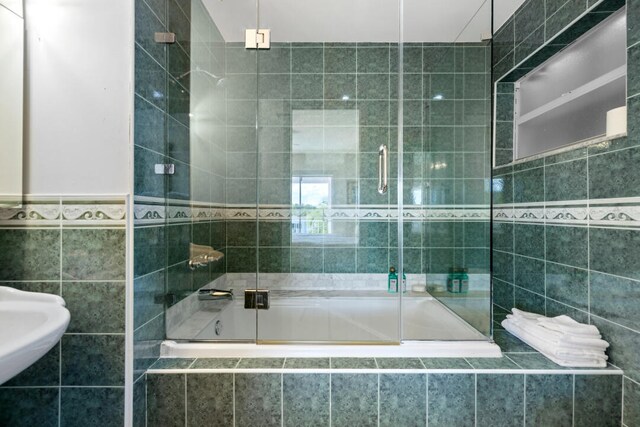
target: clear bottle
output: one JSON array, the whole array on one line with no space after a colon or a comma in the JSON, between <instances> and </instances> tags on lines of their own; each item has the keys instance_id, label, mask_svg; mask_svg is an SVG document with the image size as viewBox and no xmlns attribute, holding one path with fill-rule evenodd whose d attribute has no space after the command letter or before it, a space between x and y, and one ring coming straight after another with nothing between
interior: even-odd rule
<instances>
[{"instance_id":1,"label":"clear bottle","mask_svg":"<svg viewBox=\"0 0 640 427\"><path fill-rule=\"evenodd\" d=\"M395 267L391 266L389 270L388 279L388 292L391 293L397 293L398 291L398 276L396 272Z\"/></svg>"},{"instance_id":2,"label":"clear bottle","mask_svg":"<svg viewBox=\"0 0 640 427\"><path fill-rule=\"evenodd\" d=\"M406 276L406 275L403 270L402 279L402 292L405 293L407 292L407 286L406 281L407 283Z\"/></svg>"}]
</instances>

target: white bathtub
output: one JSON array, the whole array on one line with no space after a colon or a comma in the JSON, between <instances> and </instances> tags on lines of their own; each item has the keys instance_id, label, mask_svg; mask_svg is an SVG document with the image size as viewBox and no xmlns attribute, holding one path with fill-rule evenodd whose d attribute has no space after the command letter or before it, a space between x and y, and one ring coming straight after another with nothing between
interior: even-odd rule
<instances>
[{"instance_id":1,"label":"white bathtub","mask_svg":"<svg viewBox=\"0 0 640 427\"><path fill-rule=\"evenodd\" d=\"M402 344L339 345L334 343L374 342L397 342L399 332L397 323L399 304L398 298L382 293L360 292L326 293L320 297L317 292L272 292L270 309L257 311L244 309L242 300L237 300L229 304L221 311L214 311L215 303L208 309L206 303L181 322L173 325L167 332L168 339L161 348L163 357L291 357L295 355L331 357L360 356L473 357L500 357L500 349L483 335L428 294L409 294L403 300ZM173 340L239 340L255 341L257 335L259 342L333 342L321 345L261 344L247 343L177 342Z\"/></svg>"}]
</instances>

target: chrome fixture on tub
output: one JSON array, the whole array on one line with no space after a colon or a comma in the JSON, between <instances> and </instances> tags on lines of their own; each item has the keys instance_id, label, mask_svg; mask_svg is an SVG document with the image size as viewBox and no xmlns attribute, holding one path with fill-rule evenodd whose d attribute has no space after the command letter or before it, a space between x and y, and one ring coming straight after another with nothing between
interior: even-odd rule
<instances>
[{"instance_id":1,"label":"chrome fixture on tub","mask_svg":"<svg viewBox=\"0 0 640 427\"><path fill-rule=\"evenodd\" d=\"M195 269L200 267L204 267L211 263L219 261L225 256L222 252L213 249L211 246L199 245L191 243L190 246L190 258L188 262L188 265L191 270L195 270Z\"/></svg>"},{"instance_id":2,"label":"chrome fixture on tub","mask_svg":"<svg viewBox=\"0 0 640 427\"><path fill-rule=\"evenodd\" d=\"M198 292L198 299L201 300L214 300L212 301L227 300L232 301L234 298L233 289L226 290L214 289L200 289Z\"/></svg>"}]
</instances>

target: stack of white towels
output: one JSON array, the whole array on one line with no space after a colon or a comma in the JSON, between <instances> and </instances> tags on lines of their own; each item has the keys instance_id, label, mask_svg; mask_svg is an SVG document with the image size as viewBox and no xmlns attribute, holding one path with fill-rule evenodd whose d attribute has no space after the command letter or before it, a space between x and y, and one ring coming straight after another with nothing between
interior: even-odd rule
<instances>
[{"instance_id":1,"label":"stack of white towels","mask_svg":"<svg viewBox=\"0 0 640 427\"><path fill-rule=\"evenodd\" d=\"M558 365L569 367L606 367L608 358L604 352L610 344L603 340L596 326L580 323L565 315L550 318L537 314L527 312L513 308L512 313L501 323L506 330L540 352Z\"/></svg>"}]
</instances>

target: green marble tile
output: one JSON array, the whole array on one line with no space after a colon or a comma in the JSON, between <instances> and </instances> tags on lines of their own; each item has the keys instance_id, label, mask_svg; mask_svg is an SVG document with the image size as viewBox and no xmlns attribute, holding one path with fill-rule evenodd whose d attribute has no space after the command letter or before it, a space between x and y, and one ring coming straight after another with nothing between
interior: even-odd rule
<instances>
[{"instance_id":1,"label":"green marble tile","mask_svg":"<svg viewBox=\"0 0 640 427\"><path fill-rule=\"evenodd\" d=\"M331 424L336 427L350 427L354 425L369 426L376 426L378 422L378 375L374 374L331 374Z\"/></svg>"},{"instance_id":2,"label":"green marble tile","mask_svg":"<svg viewBox=\"0 0 640 427\"><path fill-rule=\"evenodd\" d=\"M124 424L124 388L78 388L66 387L61 389L60 425L71 426L83 426L92 425L111 426L116 427Z\"/></svg>"},{"instance_id":3,"label":"green marble tile","mask_svg":"<svg viewBox=\"0 0 640 427\"><path fill-rule=\"evenodd\" d=\"M258 270L262 273L286 273L290 272L290 255L291 251L290 248L269 247L267 248L258 248L259 266Z\"/></svg>"},{"instance_id":4,"label":"green marble tile","mask_svg":"<svg viewBox=\"0 0 640 427\"><path fill-rule=\"evenodd\" d=\"M548 298L551 298L579 309L587 310L589 305L588 302L589 288L587 271L552 263L547 263L546 272L546 294Z\"/></svg>"},{"instance_id":5,"label":"green marble tile","mask_svg":"<svg viewBox=\"0 0 640 427\"><path fill-rule=\"evenodd\" d=\"M70 280L125 280L125 254L126 234L124 229L62 229L62 253L61 258L63 279Z\"/></svg>"},{"instance_id":6,"label":"green marble tile","mask_svg":"<svg viewBox=\"0 0 640 427\"><path fill-rule=\"evenodd\" d=\"M125 321L125 282L62 282L62 295L71 314L71 320L66 332L87 333L124 333Z\"/></svg>"},{"instance_id":7,"label":"green marble tile","mask_svg":"<svg viewBox=\"0 0 640 427\"><path fill-rule=\"evenodd\" d=\"M586 228L578 227L556 226L545 226L546 252L546 260L580 268L586 268L588 264L587 242L588 236L588 232Z\"/></svg>"},{"instance_id":8,"label":"green marble tile","mask_svg":"<svg viewBox=\"0 0 640 427\"><path fill-rule=\"evenodd\" d=\"M281 384L282 378L281 374L235 374L235 422L236 426L280 426L282 422L281 402L281 395L282 391ZM245 360L250 359L242 359L241 362Z\"/></svg>"},{"instance_id":9,"label":"green marble tile","mask_svg":"<svg viewBox=\"0 0 640 427\"><path fill-rule=\"evenodd\" d=\"M231 369L237 366L240 359L236 358L197 358L190 367L190 369Z\"/></svg>"},{"instance_id":10,"label":"green marble tile","mask_svg":"<svg viewBox=\"0 0 640 427\"><path fill-rule=\"evenodd\" d=\"M0 280L60 280L60 230L56 229L7 229L0 232ZM30 255L25 257L25 252Z\"/></svg>"},{"instance_id":11,"label":"green marble tile","mask_svg":"<svg viewBox=\"0 0 640 427\"><path fill-rule=\"evenodd\" d=\"M524 375L516 374L500 375L482 374L478 374L477 379L477 425L482 426L509 427L507 426L521 425L525 422L524 415Z\"/></svg>"},{"instance_id":12,"label":"green marble tile","mask_svg":"<svg viewBox=\"0 0 640 427\"><path fill-rule=\"evenodd\" d=\"M422 358L421 360L424 365L427 369L472 369L472 366L463 358Z\"/></svg>"},{"instance_id":13,"label":"green marble tile","mask_svg":"<svg viewBox=\"0 0 640 427\"><path fill-rule=\"evenodd\" d=\"M376 358L376 363L380 369L425 369L420 359L416 358Z\"/></svg>"},{"instance_id":14,"label":"green marble tile","mask_svg":"<svg viewBox=\"0 0 640 427\"><path fill-rule=\"evenodd\" d=\"M279 369L283 367L285 359L283 358L244 358L240 360L237 366L238 369Z\"/></svg>"},{"instance_id":15,"label":"green marble tile","mask_svg":"<svg viewBox=\"0 0 640 427\"><path fill-rule=\"evenodd\" d=\"M377 367L376 362L374 358L331 358L331 369L376 369Z\"/></svg>"},{"instance_id":16,"label":"green marble tile","mask_svg":"<svg viewBox=\"0 0 640 427\"><path fill-rule=\"evenodd\" d=\"M516 286L515 289L515 307L522 310L532 312L543 314L545 313L545 299L544 295L537 294Z\"/></svg>"},{"instance_id":17,"label":"green marble tile","mask_svg":"<svg viewBox=\"0 0 640 427\"><path fill-rule=\"evenodd\" d=\"M358 75L357 84L357 99L389 99L389 74L364 74Z\"/></svg>"},{"instance_id":18,"label":"green marble tile","mask_svg":"<svg viewBox=\"0 0 640 427\"><path fill-rule=\"evenodd\" d=\"M431 426L450 426L454 425L458 426L475 424L475 378L473 374L429 374L428 383L428 424ZM449 404L455 400L455 405Z\"/></svg>"},{"instance_id":19,"label":"green marble tile","mask_svg":"<svg viewBox=\"0 0 640 427\"><path fill-rule=\"evenodd\" d=\"M328 425L330 422L330 378L329 374L284 374L282 387L283 391L283 425L288 426L315 425Z\"/></svg>"},{"instance_id":20,"label":"green marble tile","mask_svg":"<svg viewBox=\"0 0 640 427\"><path fill-rule=\"evenodd\" d=\"M640 279L640 254L634 250L629 250L629 248L636 248L640 242L640 231L597 228L594 227L590 229L589 240L589 267L593 270L613 274L638 280Z\"/></svg>"},{"instance_id":21,"label":"green marble tile","mask_svg":"<svg viewBox=\"0 0 640 427\"><path fill-rule=\"evenodd\" d=\"M591 424L601 426L617 426L621 425L622 404L622 376L615 375L588 376L590 375L575 375L575 392L574 425L587 425Z\"/></svg>"},{"instance_id":22,"label":"green marble tile","mask_svg":"<svg viewBox=\"0 0 640 427\"><path fill-rule=\"evenodd\" d=\"M634 382L624 377L624 412L623 416L624 420L627 425L635 425L640 422L640 384Z\"/></svg>"},{"instance_id":23,"label":"green marble tile","mask_svg":"<svg viewBox=\"0 0 640 427\"><path fill-rule=\"evenodd\" d=\"M640 381L640 333L615 324L595 316L591 316L591 323L597 327L602 335L611 345L607 350L607 354L609 358L608 362L624 370L625 375L637 382Z\"/></svg>"},{"instance_id":24,"label":"green marble tile","mask_svg":"<svg viewBox=\"0 0 640 427\"><path fill-rule=\"evenodd\" d=\"M640 173L637 169L630 165L636 165L640 160L640 148L632 148L630 149L617 151L595 156L589 157L589 197L593 199L600 198L631 197L637 196L636 188L640 185Z\"/></svg>"},{"instance_id":25,"label":"green marble tile","mask_svg":"<svg viewBox=\"0 0 640 427\"><path fill-rule=\"evenodd\" d=\"M0 424L8 426L30 427L31 426L54 427L58 426L59 408L59 388L22 388L16 389L4 388L0 388Z\"/></svg>"},{"instance_id":26,"label":"green marble tile","mask_svg":"<svg viewBox=\"0 0 640 427\"><path fill-rule=\"evenodd\" d=\"M546 201L574 200L584 200L588 198L587 189L587 161L584 159L570 162L561 163L545 167L545 175L544 180L545 184L545 197Z\"/></svg>"},{"instance_id":27,"label":"green marble tile","mask_svg":"<svg viewBox=\"0 0 640 427\"><path fill-rule=\"evenodd\" d=\"M234 390L234 385L233 374L187 374L186 379L187 386L186 395L187 419L188 426L221 426L232 425L234 420L233 405L234 398L233 394Z\"/></svg>"},{"instance_id":28,"label":"green marble tile","mask_svg":"<svg viewBox=\"0 0 640 427\"><path fill-rule=\"evenodd\" d=\"M147 375L147 425L174 427L183 426L185 421L186 402L185 401L185 374L161 374L159 375Z\"/></svg>"},{"instance_id":29,"label":"green marble tile","mask_svg":"<svg viewBox=\"0 0 640 427\"><path fill-rule=\"evenodd\" d=\"M569 375L528 375L526 385L526 411L527 423L535 425L571 426L573 421L573 376Z\"/></svg>"},{"instance_id":30,"label":"green marble tile","mask_svg":"<svg viewBox=\"0 0 640 427\"><path fill-rule=\"evenodd\" d=\"M527 290L545 295L545 261L517 256L515 256L514 279L514 284Z\"/></svg>"},{"instance_id":31,"label":"green marble tile","mask_svg":"<svg viewBox=\"0 0 640 427\"><path fill-rule=\"evenodd\" d=\"M507 356L512 360L519 366L523 369L538 369L542 370L549 369L568 369L555 363L543 355L539 353L522 353L520 354L514 353Z\"/></svg>"},{"instance_id":32,"label":"green marble tile","mask_svg":"<svg viewBox=\"0 0 640 427\"><path fill-rule=\"evenodd\" d=\"M544 238L544 225L524 224L515 223L514 227L515 245L515 253L517 254L540 259L544 258L544 249L545 245Z\"/></svg>"},{"instance_id":33,"label":"green marble tile","mask_svg":"<svg viewBox=\"0 0 640 427\"><path fill-rule=\"evenodd\" d=\"M192 358L160 358L148 369L188 369L195 359Z\"/></svg>"},{"instance_id":34,"label":"green marble tile","mask_svg":"<svg viewBox=\"0 0 640 427\"><path fill-rule=\"evenodd\" d=\"M289 44L273 44L269 50L261 50L257 52L258 58L259 73L288 73L291 71L289 65L291 61L291 48Z\"/></svg>"},{"instance_id":35,"label":"green marble tile","mask_svg":"<svg viewBox=\"0 0 640 427\"><path fill-rule=\"evenodd\" d=\"M431 45L423 47L423 72L430 73L451 72L454 68L454 49L453 45L448 45L445 44L441 45Z\"/></svg>"},{"instance_id":36,"label":"green marble tile","mask_svg":"<svg viewBox=\"0 0 640 427\"><path fill-rule=\"evenodd\" d=\"M291 95L292 99L323 99L323 74L295 74L291 76Z\"/></svg>"},{"instance_id":37,"label":"green marble tile","mask_svg":"<svg viewBox=\"0 0 640 427\"><path fill-rule=\"evenodd\" d=\"M506 331L494 331L494 339L496 344L500 347L503 352L508 353L519 352L535 352L535 350L517 338Z\"/></svg>"},{"instance_id":38,"label":"green marble tile","mask_svg":"<svg viewBox=\"0 0 640 427\"><path fill-rule=\"evenodd\" d=\"M414 375L390 374L380 374L379 396L380 401L379 425L384 426L413 425L423 425L426 418L426 375L422 374Z\"/></svg>"},{"instance_id":39,"label":"green marble tile","mask_svg":"<svg viewBox=\"0 0 640 427\"><path fill-rule=\"evenodd\" d=\"M62 385L69 386L124 386L124 335L66 335L62 337L61 364L61 371Z\"/></svg>"},{"instance_id":40,"label":"green marble tile","mask_svg":"<svg viewBox=\"0 0 640 427\"><path fill-rule=\"evenodd\" d=\"M518 203L539 202L544 201L544 168L535 168L514 173L514 180L513 184L514 192L514 202Z\"/></svg>"},{"instance_id":41,"label":"green marble tile","mask_svg":"<svg viewBox=\"0 0 640 427\"><path fill-rule=\"evenodd\" d=\"M284 366L285 369L330 369L330 362L329 358L286 358Z\"/></svg>"},{"instance_id":42,"label":"green marble tile","mask_svg":"<svg viewBox=\"0 0 640 427\"><path fill-rule=\"evenodd\" d=\"M295 47L291 49L292 61L292 73L323 73L323 49L316 47Z\"/></svg>"},{"instance_id":43,"label":"green marble tile","mask_svg":"<svg viewBox=\"0 0 640 427\"><path fill-rule=\"evenodd\" d=\"M147 410L146 405L146 375L134 382L133 389L133 427L146 427L146 414Z\"/></svg>"},{"instance_id":44,"label":"green marble tile","mask_svg":"<svg viewBox=\"0 0 640 427\"><path fill-rule=\"evenodd\" d=\"M352 248L324 248L324 273L354 273L356 270L356 249Z\"/></svg>"},{"instance_id":45,"label":"green marble tile","mask_svg":"<svg viewBox=\"0 0 640 427\"><path fill-rule=\"evenodd\" d=\"M350 47L325 47L324 52L324 73L356 73L356 48Z\"/></svg>"},{"instance_id":46,"label":"green marble tile","mask_svg":"<svg viewBox=\"0 0 640 427\"><path fill-rule=\"evenodd\" d=\"M471 364L474 369L518 369L520 368L507 357L501 357L499 358L467 358L466 360Z\"/></svg>"}]
</instances>

